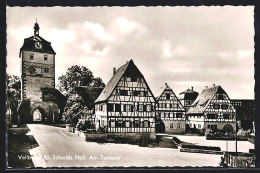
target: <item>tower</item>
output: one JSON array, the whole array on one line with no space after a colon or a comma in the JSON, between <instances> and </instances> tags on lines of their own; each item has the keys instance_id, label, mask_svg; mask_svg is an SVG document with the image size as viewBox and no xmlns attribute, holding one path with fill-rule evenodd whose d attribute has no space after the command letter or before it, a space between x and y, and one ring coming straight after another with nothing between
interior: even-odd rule
<instances>
[{"instance_id":1,"label":"tower","mask_svg":"<svg viewBox=\"0 0 260 173\"><path fill-rule=\"evenodd\" d=\"M51 43L42 38L39 34L40 29L39 25L36 20L34 27L34 35L28 38L25 38L23 46L21 47L19 56L21 59L21 79L22 83L21 90L21 103L19 107L18 113L20 117L21 122L41 122L45 121L56 122L57 116L60 112L57 101L57 94L62 95L59 91L55 89L55 56L56 54L51 45Z\"/></svg>"}]
</instances>

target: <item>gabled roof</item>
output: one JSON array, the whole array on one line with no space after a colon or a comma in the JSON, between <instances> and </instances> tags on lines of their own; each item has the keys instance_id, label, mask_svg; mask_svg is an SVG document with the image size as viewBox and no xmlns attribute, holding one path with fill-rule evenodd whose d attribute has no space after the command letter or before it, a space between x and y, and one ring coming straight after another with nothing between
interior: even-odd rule
<instances>
[{"instance_id":1,"label":"gabled roof","mask_svg":"<svg viewBox=\"0 0 260 173\"><path fill-rule=\"evenodd\" d=\"M35 35L24 39L24 43L22 47L20 48L20 52L19 56L21 56L21 51L24 50L39 52L54 54L56 54L52 47L50 42L47 41L38 35ZM42 48L37 49L35 46L36 41L37 42L40 42L42 46L40 47Z\"/></svg>"},{"instance_id":2,"label":"gabled roof","mask_svg":"<svg viewBox=\"0 0 260 173\"><path fill-rule=\"evenodd\" d=\"M208 106L212 99L216 93L226 93L222 88L221 86L215 86L213 87L204 89L199 95L193 103L187 113L188 114L200 114L204 113L204 112Z\"/></svg>"},{"instance_id":3,"label":"gabled roof","mask_svg":"<svg viewBox=\"0 0 260 173\"><path fill-rule=\"evenodd\" d=\"M144 79L144 81L146 84L149 90L151 91L144 77L140 71L139 70L134 63L132 59L118 69L116 72L107 84L99 96L96 100L95 103L105 101L110 97L114 89L117 85L121 78L125 75L130 75L131 73L135 73L137 74ZM155 99L152 92L151 93L154 99L155 101Z\"/></svg>"},{"instance_id":4,"label":"gabled roof","mask_svg":"<svg viewBox=\"0 0 260 173\"><path fill-rule=\"evenodd\" d=\"M155 94L154 94L157 99L159 98L164 91L165 90L167 90L172 91L172 90L168 85L166 82L165 85L159 89L155 91Z\"/></svg>"},{"instance_id":5,"label":"gabled roof","mask_svg":"<svg viewBox=\"0 0 260 173\"><path fill-rule=\"evenodd\" d=\"M177 100L182 109L185 110L182 104L179 99L173 91L172 88L169 87L167 83L165 83L165 86L160 88L160 90L158 90L158 97L156 97L157 101L158 101L161 96L162 95L164 91L171 91L174 96Z\"/></svg>"}]
</instances>

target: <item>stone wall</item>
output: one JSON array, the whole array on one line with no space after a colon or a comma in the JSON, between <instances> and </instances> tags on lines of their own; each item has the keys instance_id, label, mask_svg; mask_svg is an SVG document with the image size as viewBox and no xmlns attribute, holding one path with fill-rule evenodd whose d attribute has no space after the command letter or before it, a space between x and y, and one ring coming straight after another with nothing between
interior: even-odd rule
<instances>
[{"instance_id":1,"label":"stone wall","mask_svg":"<svg viewBox=\"0 0 260 173\"><path fill-rule=\"evenodd\" d=\"M121 143L119 142L134 143L147 143L156 139L156 133L88 133L75 130L76 135L86 141L105 142L109 142L110 140L116 142ZM68 126L67 128L69 130L70 130Z\"/></svg>"},{"instance_id":2,"label":"stone wall","mask_svg":"<svg viewBox=\"0 0 260 173\"><path fill-rule=\"evenodd\" d=\"M36 77L30 76L26 76L25 78L26 80L24 82L24 96L32 101L41 101L42 93L41 88L43 87L47 87L54 88L53 84L54 84L53 78Z\"/></svg>"}]
</instances>

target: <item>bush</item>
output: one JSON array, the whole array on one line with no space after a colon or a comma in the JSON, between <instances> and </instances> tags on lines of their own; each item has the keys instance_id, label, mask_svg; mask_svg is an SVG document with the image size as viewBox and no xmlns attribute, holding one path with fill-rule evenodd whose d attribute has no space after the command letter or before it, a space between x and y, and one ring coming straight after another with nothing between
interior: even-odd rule
<instances>
[{"instance_id":1,"label":"bush","mask_svg":"<svg viewBox=\"0 0 260 173\"><path fill-rule=\"evenodd\" d=\"M220 147L208 146L203 146L195 145L185 144L181 144L181 148L197 149L208 150L221 151L221 148Z\"/></svg>"}]
</instances>

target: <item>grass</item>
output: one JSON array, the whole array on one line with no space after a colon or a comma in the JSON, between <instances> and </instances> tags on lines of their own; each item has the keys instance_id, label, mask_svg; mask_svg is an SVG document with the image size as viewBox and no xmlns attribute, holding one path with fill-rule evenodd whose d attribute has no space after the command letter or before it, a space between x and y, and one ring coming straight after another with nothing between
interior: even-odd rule
<instances>
[{"instance_id":1,"label":"grass","mask_svg":"<svg viewBox=\"0 0 260 173\"><path fill-rule=\"evenodd\" d=\"M25 135L28 133L29 129L27 126L28 125L21 125L16 128L9 128L8 131L8 168L34 168L34 165L30 157L30 155L29 150L38 146L38 145L33 136L31 136ZM24 156L24 158L21 157Z\"/></svg>"}]
</instances>

